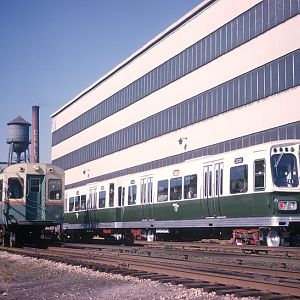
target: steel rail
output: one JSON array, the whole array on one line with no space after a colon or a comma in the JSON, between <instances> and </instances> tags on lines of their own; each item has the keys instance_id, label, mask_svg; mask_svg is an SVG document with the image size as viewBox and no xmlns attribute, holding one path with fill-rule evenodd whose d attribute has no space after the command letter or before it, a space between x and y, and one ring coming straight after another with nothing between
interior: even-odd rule
<instances>
[{"instance_id":1,"label":"steel rail","mask_svg":"<svg viewBox=\"0 0 300 300\"><path fill-rule=\"evenodd\" d=\"M52 259L62 258L64 261L73 263L72 261L85 266L96 266L103 265L108 267L111 266L133 271L153 273L173 277L177 277L199 281L211 282L226 285L231 285L246 288L250 288L268 292L283 294L287 294L300 297L299 282L287 282L282 278L277 277L272 279L270 276L265 276L259 275L258 278L251 278L248 273L244 273L240 272L236 274L216 268L211 264L209 269L204 266L192 267L188 264L184 265L180 263L175 263L174 259L170 260L163 258L164 264L161 259L156 259L142 256L141 260L131 256L128 258L124 255L108 253L110 254L101 252L97 254L91 251L82 253L82 250L73 250L59 249L65 253L60 253L56 250L51 252L51 250L38 250L34 253L27 251L28 255L38 255L43 258ZM25 255L26 250L24 249L18 253ZM17 252L14 249L9 252Z\"/></svg>"}]
</instances>

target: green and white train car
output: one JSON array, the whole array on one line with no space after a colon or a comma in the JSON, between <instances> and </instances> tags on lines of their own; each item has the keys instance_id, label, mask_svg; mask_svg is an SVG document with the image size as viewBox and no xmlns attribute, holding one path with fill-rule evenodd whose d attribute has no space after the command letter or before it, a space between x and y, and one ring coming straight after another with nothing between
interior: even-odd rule
<instances>
[{"instance_id":1,"label":"green and white train car","mask_svg":"<svg viewBox=\"0 0 300 300\"><path fill-rule=\"evenodd\" d=\"M220 154L201 157L178 164L141 173L137 173L68 190L66 194L64 232L69 239L88 239L97 236L109 239L124 239L130 241L135 238L174 240L199 240L205 238L234 238L237 244L245 243L250 244L264 243L270 246L278 246L283 244L300 245L300 207L299 162L300 140L287 140L262 144Z\"/></svg>"}]
</instances>

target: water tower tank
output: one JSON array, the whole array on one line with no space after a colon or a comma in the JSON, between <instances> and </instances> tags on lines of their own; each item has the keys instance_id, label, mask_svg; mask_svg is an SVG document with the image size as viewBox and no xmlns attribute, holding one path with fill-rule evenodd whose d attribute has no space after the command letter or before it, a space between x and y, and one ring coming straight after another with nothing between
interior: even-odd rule
<instances>
[{"instance_id":1,"label":"water tower tank","mask_svg":"<svg viewBox=\"0 0 300 300\"><path fill-rule=\"evenodd\" d=\"M20 157L21 153L26 151L27 150L30 143L29 136L29 128L31 125L30 123L26 121L20 116L18 116L18 117L8 123L7 122L8 128L8 134L7 143L11 145L13 153L14 152Z\"/></svg>"}]
</instances>

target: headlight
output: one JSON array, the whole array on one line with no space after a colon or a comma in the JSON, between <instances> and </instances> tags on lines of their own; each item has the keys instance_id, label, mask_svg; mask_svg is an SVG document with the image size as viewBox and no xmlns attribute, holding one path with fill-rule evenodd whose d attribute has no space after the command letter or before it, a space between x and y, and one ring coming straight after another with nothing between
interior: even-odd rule
<instances>
[{"instance_id":1,"label":"headlight","mask_svg":"<svg viewBox=\"0 0 300 300\"><path fill-rule=\"evenodd\" d=\"M278 209L281 210L287 211L288 210L297 210L297 201L283 200L279 200L278 203Z\"/></svg>"}]
</instances>

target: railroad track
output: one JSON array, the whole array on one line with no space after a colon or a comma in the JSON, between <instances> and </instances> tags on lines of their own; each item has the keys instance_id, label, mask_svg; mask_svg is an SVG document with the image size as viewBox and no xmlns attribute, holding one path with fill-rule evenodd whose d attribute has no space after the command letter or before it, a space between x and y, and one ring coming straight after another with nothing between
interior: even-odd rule
<instances>
[{"instance_id":1,"label":"railroad track","mask_svg":"<svg viewBox=\"0 0 300 300\"><path fill-rule=\"evenodd\" d=\"M18 249L14 249L0 248L2 250L8 251L12 253L53 260L75 265L78 265L96 270L134 276L178 284L182 284L188 288L202 288L208 292L214 291L218 294L234 294L237 296L260 296L261 299L300 299L300 270L294 270L274 269L263 267L259 267L243 266L231 263L209 262L170 257L167 255L163 257L152 256L148 253L144 254L138 253L134 247L108 247L92 245L78 245L77 249L73 248L65 248L34 249L30 248ZM78 247L86 247L83 251Z\"/></svg>"}]
</instances>

